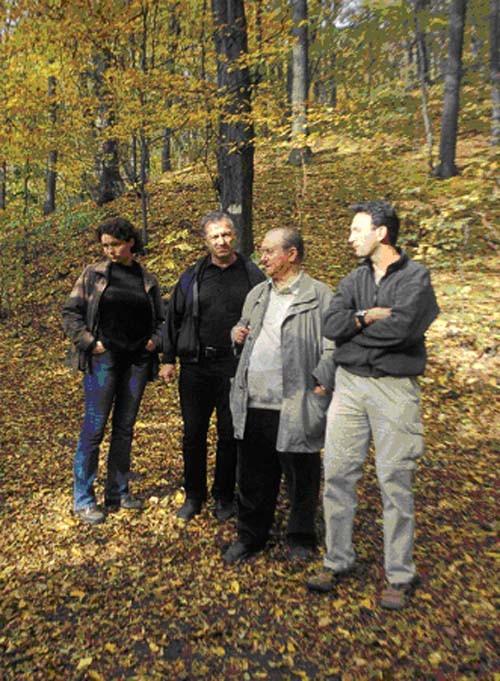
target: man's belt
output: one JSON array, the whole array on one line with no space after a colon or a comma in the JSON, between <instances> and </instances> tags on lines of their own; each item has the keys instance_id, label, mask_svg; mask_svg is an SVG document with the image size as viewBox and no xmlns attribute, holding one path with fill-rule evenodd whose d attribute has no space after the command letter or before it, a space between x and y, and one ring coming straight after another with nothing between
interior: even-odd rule
<instances>
[{"instance_id":1,"label":"man's belt","mask_svg":"<svg viewBox=\"0 0 500 681\"><path fill-rule=\"evenodd\" d=\"M233 350L232 346L224 346L220 347L208 346L201 346L200 351L201 357L211 359L215 359L233 356Z\"/></svg>"}]
</instances>

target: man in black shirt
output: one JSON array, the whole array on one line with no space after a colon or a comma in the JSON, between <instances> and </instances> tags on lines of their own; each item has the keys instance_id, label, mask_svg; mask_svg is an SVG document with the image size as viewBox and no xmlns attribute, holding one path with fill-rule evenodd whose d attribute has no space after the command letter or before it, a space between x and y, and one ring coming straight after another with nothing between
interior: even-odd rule
<instances>
[{"instance_id":1,"label":"man in black shirt","mask_svg":"<svg viewBox=\"0 0 500 681\"><path fill-rule=\"evenodd\" d=\"M234 375L237 362L230 340L230 331L239 319L242 306L248 291L266 278L259 268L234 250L236 235L232 220L223 212L215 212L204 216L202 226L208 253L182 274L169 302L163 337L163 366L159 374L167 384L176 378L175 360L179 356L181 367L179 385L181 407L184 424L183 450L186 499L176 516L188 521L198 514L207 497L207 434L211 415L216 409L218 442L212 495L216 501L215 515L220 520L227 520L234 512L234 494L236 463L236 449L229 405L230 378Z\"/></svg>"}]
</instances>

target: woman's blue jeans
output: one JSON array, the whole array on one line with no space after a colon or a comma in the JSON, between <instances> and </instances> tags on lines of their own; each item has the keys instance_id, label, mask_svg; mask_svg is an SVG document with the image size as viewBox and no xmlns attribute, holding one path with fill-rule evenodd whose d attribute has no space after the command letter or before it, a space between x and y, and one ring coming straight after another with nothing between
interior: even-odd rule
<instances>
[{"instance_id":1,"label":"woman's blue jeans","mask_svg":"<svg viewBox=\"0 0 500 681\"><path fill-rule=\"evenodd\" d=\"M146 351L133 357L120 355L108 351L91 357L91 371L86 373L83 380L85 399L85 413L74 461L74 509L80 509L95 502L94 483L97 475L99 450L104 434L109 415L114 403L110 444L107 463L107 477L105 491L105 500L112 503L119 501L120 497L128 492L128 482L130 475L130 457L134 426L145 387L151 371L152 355Z\"/></svg>"}]
</instances>

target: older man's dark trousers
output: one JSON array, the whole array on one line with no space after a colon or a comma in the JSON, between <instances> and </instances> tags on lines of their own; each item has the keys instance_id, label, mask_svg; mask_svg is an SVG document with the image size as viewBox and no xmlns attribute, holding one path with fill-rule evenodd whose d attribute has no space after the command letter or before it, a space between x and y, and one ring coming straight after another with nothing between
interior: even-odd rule
<instances>
[{"instance_id":1,"label":"older man's dark trousers","mask_svg":"<svg viewBox=\"0 0 500 681\"><path fill-rule=\"evenodd\" d=\"M184 467L184 485L187 497L201 503L207 499L207 435L211 416L215 408L217 417L217 437L216 464L211 492L213 497L224 502L230 502L234 496L236 469L236 442L233 436L233 429L229 403L230 377L234 372L232 360L205 360L198 364L182 364L180 373L179 388L182 416L184 423L183 449Z\"/></svg>"},{"instance_id":2,"label":"older man's dark trousers","mask_svg":"<svg viewBox=\"0 0 500 681\"><path fill-rule=\"evenodd\" d=\"M287 543L291 546L304 546L312 549L316 545L315 518L319 495L321 471L320 453L277 452L276 445L279 423L279 411L263 409L248 409L244 440L238 442L238 539L245 544L257 547L263 546L267 541L272 526L282 474L285 476L290 507L287 525Z\"/></svg>"}]
</instances>

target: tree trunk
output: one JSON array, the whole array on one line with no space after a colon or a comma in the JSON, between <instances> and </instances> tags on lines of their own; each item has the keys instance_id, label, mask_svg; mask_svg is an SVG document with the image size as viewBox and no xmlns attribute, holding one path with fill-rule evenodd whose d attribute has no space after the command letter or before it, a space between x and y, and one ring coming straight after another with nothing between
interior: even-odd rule
<instances>
[{"instance_id":1,"label":"tree trunk","mask_svg":"<svg viewBox=\"0 0 500 681\"><path fill-rule=\"evenodd\" d=\"M428 152L428 159L430 171L433 172L433 138L431 122L428 107L427 87L429 76L429 65L426 56L424 35L421 26L419 12L423 8L423 4L422 0L415 0L414 11L415 40L417 49L417 70L421 93L422 107L422 113L424 122Z\"/></svg>"},{"instance_id":2,"label":"tree trunk","mask_svg":"<svg viewBox=\"0 0 500 681\"><path fill-rule=\"evenodd\" d=\"M57 150L53 150L49 152L48 159L48 164L46 176L46 187L45 198L43 206L43 214L48 215L55 211L56 203L57 163L58 155Z\"/></svg>"},{"instance_id":3,"label":"tree trunk","mask_svg":"<svg viewBox=\"0 0 500 681\"><path fill-rule=\"evenodd\" d=\"M459 106L460 84L462 73L462 58L464 29L466 14L467 0L452 0L449 18L449 36L448 57L444 88L444 98L441 129L440 148L440 163L435 172L436 176L442 179L446 179L458 174L458 170L455 164Z\"/></svg>"},{"instance_id":4,"label":"tree trunk","mask_svg":"<svg viewBox=\"0 0 500 681\"><path fill-rule=\"evenodd\" d=\"M429 85L431 81L430 74L430 62L425 31L422 29L421 20L421 14L429 8L429 0L413 0L413 8L415 32L415 41L417 57L417 73L419 84L423 80L426 85Z\"/></svg>"},{"instance_id":5,"label":"tree trunk","mask_svg":"<svg viewBox=\"0 0 500 681\"><path fill-rule=\"evenodd\" d=\"M138 157L137 150L138 145L137 142L137 137L134 133L131 137L130 145L129 160L129 168L127 174L129 180L134 187L136 187L139 181L138 171L137 170L138 166L137 155Z\"/></svg>"},{"instance_id":6,"label":"tree trunk","mask_svg":"<svg viewBox=\"0 0 500 681\"><path fill-rule=\"evenodd\" d=\"M146 245L148 241L148 213L149 195L147 191L147 185L149 178L150 163L149 148L149 144L146 135L142 131L140 140L141 142L140 147L141 151L140 160L140 186L141 202L142 224L142 237L144 245Z\"/></svg>"},{"instance_id":7,"label":"tree trunk","mask_svg":"<svg viewBox=\"0 0 500 681\"><path fill-rule=\"evenodd\" d=\"M7 170L7 166L5 160L0 166L0 209L5 211L6 205L6 192Z\"/></svg>"},{"instance_id":8,"label":"tree trunk","mask_svg":"<svg viewBox=\"0 0 500 681\"><path fill-rule=\"evenodd\" d=\"M500 63L499 55L500 41L500 0L490 0L490 65L492 88L492 108L491 137L490 139L491 145L498 145L500 138Z\"/></svg>"},{"instance_id":9,"label":"tree trunk","mask_svg":"<svg viewBox=\"0 0 500 681\"><path fill-rule=\"evenodd\" d=\"M307 0L290 0L292 11L293 26L292 33L294 40L292 51L292 90L291 95L292 115L291 138L291 148L288 161L294 165L299 165L310 162L312 153L307 143L307 102L309 77L308 70L308 11Z\"/></svg>"},{"instance_id":10,"label":"tree trunk","mask_svg":"<svg viewBox=\"0 0 500 681\"><path fill-rule=\"evenodd\" d=\"M57 149L53 149L49 152L46 177L46 185L45 198L43 206L43 214L47 215L55 211L56 201L57 162L58 154ZM51 137L54 138L54 127L56 123L57 113L55 100L56 88L56 78L53 76L48 76L49 115L50 121L52 126Z\"/></svg>"},{"instance_id":11,"label":"tree trunk","mask_svg":"<svg viewBox=\"0 0 500 681\"><path fill-rule=\"evenodd\" d=\"M161 168L162 172L166 172L172 170L171 155L171 129L166 127L163 131L162 139L161 162Z\"/></svg>"},{"instance_id":12,"label":"tree trunk","mask_svg":"<svg viewBox=\"0 0 500 681\"><path fill-rule=\"evenodd\" d=\"M103 144L101 153L98 158L99 176L99 181L96 190L96 203L100 206L119 198L124 193L124 185L119 168L119 149L117 139L108 139Z\"/></svg>"},{"instance_id":13,"label":"tree trunk","mask_svg":"<svg viewBox=\"0 0 500 681\"><path fill-rule=\"evenodd\" d=\"M116 199L124 193L124 183L121 176L119 166L119 145L116 139L109 137L103 142L100 154L96 157L96 163L98 175L98 184L94 192L96 203L100 206ZM98 126L103 136L106 134L106 130L114 124L114 112L109 102L110 94L105 86L104 76L106 69L110 66L111 56L107 49L94 57L95 68L94 73L94 79L99 105L99 121Z\"/></svg>"},{"instance_id":14,"label":"tree trunk","mask_svg":"<svg viewBox=\"0 0 500 681\"><path fill-rule=\"evenodd\" d=\"M212 0L212 9L215 27L214 38L217 57L217 80L219 95L223 103L219 123L218 158L218 174L217 185L222 210L229 214L234 222L238 237L237 249L244 254L248 255L253 252L252 214L253 192L254 131L251 119L251 82L248 68L240 65L242 57L248 53L247 31L243 0Z\"/></svg>"}]
</instances>

